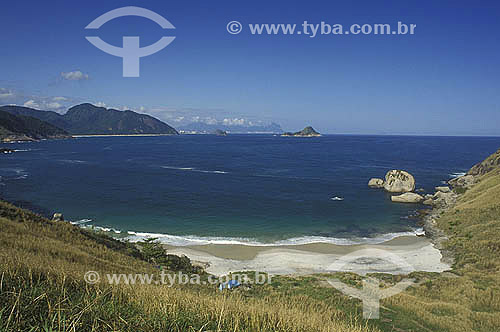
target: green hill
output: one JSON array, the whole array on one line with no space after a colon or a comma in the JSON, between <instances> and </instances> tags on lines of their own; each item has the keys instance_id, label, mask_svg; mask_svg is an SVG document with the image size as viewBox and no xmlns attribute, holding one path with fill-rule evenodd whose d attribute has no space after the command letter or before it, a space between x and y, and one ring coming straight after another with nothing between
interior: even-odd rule
<instances>
[{"instance_id":1,"label":"green hill","mask_svg":"<svg viewBox=\"0 0 500 332\"><path fill-rule=\"evenodd\" d=\"M69 136L67 132L49 123L30 116L16 115L0 110L0 139L5 140L34 140L50 138L61 138Z\"/></svg>"},{"instance_id":2,"label":"green hill","mask_svg":"<svg viewBox=\"0 0 500 332\"><path fill-rule=\"evenodd\" d=\"M34 117L61 128L74 135L109 134L169 134L174 135L179 134L175 129L163 122L151 116L130 111L120 111L96 106L86 103L71 108L64 114L48 111L42 111L24 107L16 106L6 106L0 107L0 110L17 115L29 116Z\"/></svg>"}]
</instances>

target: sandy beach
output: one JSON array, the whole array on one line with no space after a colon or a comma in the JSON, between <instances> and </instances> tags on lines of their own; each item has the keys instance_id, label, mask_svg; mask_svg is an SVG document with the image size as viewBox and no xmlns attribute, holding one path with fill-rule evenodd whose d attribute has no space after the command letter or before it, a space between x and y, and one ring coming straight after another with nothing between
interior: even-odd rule
<instances>
[{"instance_id":1,"label":"sandy beach","mask_svg":"<svg viewBox=\"0 0 500 332\"><path fill-rule=\"evenodd\" d=\"M302 245L277 246L217 245L213 244L209 245L176 247L166 245L167 252L171 254L185 255L193 261L206 267L207 272L218 276L238 271L256 271L282 275L300 275L344 271L349 271L361 274L376 272L384 272L394 274L404 274L414 271L441 272L448 270L450 266L442 262L442 256L439 250L434 247L430 240L424 237L404 236L380 244L358 245L337 245L322 243L317 243Z\"/></svg>"}]
</instances>

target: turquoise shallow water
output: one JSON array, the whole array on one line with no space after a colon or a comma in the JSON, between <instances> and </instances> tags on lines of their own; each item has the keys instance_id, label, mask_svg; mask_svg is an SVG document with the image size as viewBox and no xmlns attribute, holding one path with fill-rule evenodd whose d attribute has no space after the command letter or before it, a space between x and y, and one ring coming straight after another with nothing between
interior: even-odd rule
<instances>
[{"instance_id":1,"label":"turquoise shallow water","mask_svg":"<svg viewBox=\"0 0 500 332\"><path fill-rule=\"evenodd\" d=\"M116 230L136 238L152 233L159 234L164 242L174 244L216 243L283 244L323 241L335 243L370 242L390 238L401 232L413 232L418 228L414 219L407 217L421 206L391 203L389 194L366 187L370 177L383 177L389 169L405 169L415 176L418 187L431 191L433 187L468 169L476 162L485 158L500 146L500 138L464 137L334 136L315 138L286 138L269 135L232 135L225 137L206 135L186 135L173 137L101 137L7 145L22 151L1 157L0 172L1 179L0 192L2 198L45 214L59 211L72 221ZM344 200L333 200L336 196Z\"/></svg>"}]
</instances>

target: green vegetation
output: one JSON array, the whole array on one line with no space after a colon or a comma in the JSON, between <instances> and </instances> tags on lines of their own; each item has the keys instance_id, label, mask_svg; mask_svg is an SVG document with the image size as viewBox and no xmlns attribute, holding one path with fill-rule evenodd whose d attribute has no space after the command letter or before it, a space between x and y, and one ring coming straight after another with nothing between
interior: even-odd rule
<instances>
[{"instance_id":1,"label":"green vegetation","mask_svg":"<svg viewBox=\"0 0 500 332\"><path fill-rule=\"evenodd\" d=\"M22 136L26 139L36 139L59 137L63 137L68 135L67 132L48 123L33 117L20 115L14 115L0 110L0 138L5 138L11 136L18 137Z\"/></svg>"},{"instance_id":2,"label":"green vegetation","mask_svg":"<svg viewBox=\"0 0 500 332\"><path fill-rule=\"evenodd\" d=\"M164 285L112 285L102 282L95 285L86 284L82 278L87 271L98 271L102 277L106 273L158 273L157 269L145 260L159 255L156 244L141 252L129 244L120 242L102 235L86 231L65 222L55 222L0 201L0 331L213 331L379 331L362 322L355 313L338 309L339 298L331 297L332 304L300 293L287 295L286 289L276 284L258 291L219 292L214 285L176 285L170 288ZM344 299L349 308L356 308L360 306Z\"/></svg>"},{"instance_id":3,"label":"green vegetation","mask_svg":"<svg viewBox=\"0 0 500 332\"><path fill-rule=\"evenodd\" d=\"M321 136L321 134L317 132L310 126L309 126L307 127L306 127L302 130L298 132L293 133L289 132L285 132L282 136L291 136L306 137L317 136Z\"/></svg>"},{"instance_id":4,"label":"green vegetation","mask_svg":"<svg viewBox=\"0 0 500 332\"><path fill-rule=\"evenodd\" d=\"M453 271L440 274L419 272L410 274L418 283L402 293L383 300L379 320L361 320L361 302L346 296L328 286L326 278L337 278L353 286L361 287L361 277L348 273L294 277L286 276L274 277L269 284L242 287L230 292L220 292L212 285L175 285L171 287L153 284L113 285L103 282L93 285L84 283L83 276L89 270L105 273L158 273L157 265L162 265L171 270L194 271L190 261L178 257L173 265L171 259L153 239L136 246L76 227L64 222L54 222L0 201L0 331L296 331L481 331L488 332L500 330L500 169L497 168L482 176L479 182L460 197L456 206L440 216L437 222L450 238L445 246L456 254ZM387 287L401 280L402 276L382 275L376 275Z\"/></svg>"},{"instance_id":5,"label":"green vegetation","mask_svg":"<svg viewBox=\"0 0 500 332\"><path fill-rule=\"evenodd\" d=\"M138 243L138 245L141 249L141 252L145 260L155 265L166 269L172 271L182 271L188 273L201 273L204 271L199 267L193 266L190 259L185 256L179 257L181 256L167 254L164 248L160 243L156 242L157 238L150 238Z\"/></svg>"},{"instance_id":6,"label":"green vegetation","mask_svg":"<svg viewBox=\"0 0 500 332\"><path fill-rule=\"evenodd\" d=\"M389 306L401 315L418 317L422 327L421 331L498 331L500 327L500 169L497 168L481 177L480 182L463 194L455 207L440 216L437 222L440 228L450 237L445 246L454 252L455 260L452 273L444 273L430 278L419 287L413 288L399 295L384 301L384 305Z\"/></svg>"},{"instance_id":7,"label":"green vegetation","mask_svg":"<svg viewBox=\"0 0 500 332\"><path fill-rule=\"evenodd\" d=\"M42 111L24 107L16 106L6 106L0 107L0 111L8 112L15 115L29 116L49 123L63 129L72 134L171 134L175 135L178 134L175 129L163 122L155 118L145 114L140 114L129 110L125 111L121 111L99 107L86 103L70 108L66 114L62 115L55 112L47 111Z\"/></svg>"}]
</instances>

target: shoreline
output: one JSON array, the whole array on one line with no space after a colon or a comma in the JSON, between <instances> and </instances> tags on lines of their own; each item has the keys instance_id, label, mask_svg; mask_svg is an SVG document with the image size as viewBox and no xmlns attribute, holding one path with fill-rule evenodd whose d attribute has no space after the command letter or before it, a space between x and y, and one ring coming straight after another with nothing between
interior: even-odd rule
<instances>
[{"instance_id":1,"label":"shoreline","mask_svg":"<svg viewBox=\"0 0 500 332\"><path fill-rule=\"evenodd\" d=\"M167 253L177 255L184 255L188 257L196 264L204 267L207 272L218 276L240 271L254 271L263 272L275 275L305 275L317 273L339 272L350 270L331 266L341 258L346 255L369 251L382 252L388 256L396 255L404 260L410 268L410 270L396 266L388 266L387 262L382 262L378 260L364 261L361 265L362 270L370 273L383 272L393 274L406 274L410 271L442 272L450 269L450 265L442 261L443 255L434 245L429 238L414 236L403 236L378 244L339 245L324 243L315 243L299 245L279 246L254 246L215 244L184 246L184 247L164 245Z\"/></svg>"},{"instance_id":2,"label":"shoreline","mask_svg":"<svg viewBox=\"0 0 500 332\"><path fill-rule=\"evenodd\" d=\"M452 191L448 195L448 200L440 201L424 212L420 212L421 223L424 231L424 236L398 236L382 243L370 244L356 244L342 245L327 243L316 243L275 246L249 246L238 244L214 244L179 246L163 245L169 254L184 255L190 258L194 263L204 267L207 272L218 276L243 271L255 271L278 275L308 275L316 273L347 272L359 272L359 270L340 269L332 268L332 263L359 251L384 251L388 256L397 255L411 267L411 271L432 272L440 273L451 270L454 262L454 254L445 248L443 244L448 238L443 230L437 226L436 219L443 213L454 207L460 195ZM391 267L376 261L371 256L365 255L361 264L357 263L359 268L365 273L407 274L408 270ZM446 183L454 188L452 181L463 177L457 177Z\"/></svg>"},{"instance_id":3,"label":"shoreline","mask_svg":"<svg viewBox=\"0 0 500 332\"><path fill-rule=\"evenodd\" d=\"M178 134L89 134L87 135L71 135L72 138L79 138L98 137L146 137L167 136L178 136Z\"/></svg>"}]
</instances>

